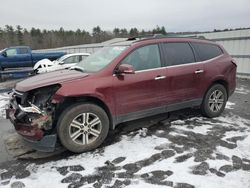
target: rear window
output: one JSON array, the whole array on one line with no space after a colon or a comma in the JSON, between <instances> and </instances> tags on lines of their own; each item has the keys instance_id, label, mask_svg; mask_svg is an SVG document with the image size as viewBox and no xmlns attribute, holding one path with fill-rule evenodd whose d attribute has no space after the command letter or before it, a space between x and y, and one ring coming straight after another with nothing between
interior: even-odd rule
<instances>
[{"instance_id":1,"label":"rear window","mask_svg":"<svg viewBox=\"0 0 250 188\"><path fill-rule=\"evenodd\" d=\"M190 63L195 62L195 58L192 50L189 44L187 43L166 43L165 42L164 47L166 51L167 64L170 65L177 65L186 64Z\"/></svg>"},{"instance_id":2,"label":"rear window","mask_svg":"<svg viewBox=\"0 0 250 188\"><path fill-rule=\"evenodd\" d=\"M192 43L193 46L196 52L197 52L200 59L202 61L208 60L218 56L222 54L223 54L223 53L220 47L216 45L210 44L196 43Z\"/></svg>"}]
</instances>

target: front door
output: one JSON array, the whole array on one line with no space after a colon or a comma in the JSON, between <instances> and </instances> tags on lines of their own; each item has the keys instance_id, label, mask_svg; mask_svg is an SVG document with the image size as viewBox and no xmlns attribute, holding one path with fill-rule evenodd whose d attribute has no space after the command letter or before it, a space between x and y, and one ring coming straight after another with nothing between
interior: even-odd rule
<instances>
[{"instance_id":1,"label":"front door","mask_svg":"<svg viewBox=\"0 0 250 188\"><path fill-rule=\"evenodd\" d=\"M165 96L166 68L162 67L158 44L154 44L138 48L128 55L120 64L129 64L133 66L135 70L135 74L130 74L118 75L114 76L113 81L114 93L116 108L116 115L118 116L119 122L121 122L159 113L159 111L165 110L163 106Z\"/></svg>"}]
</instances>

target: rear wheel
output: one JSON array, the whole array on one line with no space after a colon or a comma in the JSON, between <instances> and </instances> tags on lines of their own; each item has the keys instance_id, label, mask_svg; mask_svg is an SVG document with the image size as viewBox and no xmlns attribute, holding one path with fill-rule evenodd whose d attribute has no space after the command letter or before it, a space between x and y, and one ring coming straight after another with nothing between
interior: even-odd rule
<instances>
[{"instance_id":1,"label":"rear wheel","mask_svg":"<svg viewBox=\"0 0 250 188\"><path fill-rule=\"evenodd\" d=\"M210 87L210 88L205 95L203 102L201 106L201 110L203 115L210 118L219 116L223 111L225 107L227 100L227 92L224 86L220 84L214 84L214 85Z\"/></svg>"},{"instance_id":2,"label":"rear wheel","mask_svg":"<svg viewBox=\"0 0 250 188\"><path fill-rule=\"evenodd\" d=\"M101 108L95 104L83 103L84 104L79 104L69 107L61 116L58 122L57 129L58 135L63 146L72 152L79 153L83 152L97 148L101 144L102 144L106 137L108 133L109 129L109 119L105 111Z\"/></svg>"}]
</instances>

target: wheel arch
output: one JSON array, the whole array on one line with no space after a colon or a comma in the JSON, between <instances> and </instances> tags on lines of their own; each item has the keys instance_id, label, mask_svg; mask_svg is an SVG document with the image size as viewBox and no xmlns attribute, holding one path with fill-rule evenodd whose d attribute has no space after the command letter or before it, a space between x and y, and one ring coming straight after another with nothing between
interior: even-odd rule
<instances>
[{"instance_id":1,"label":"wheel arch","mask_svg":"<svg viewBox=\"0 0 250 188\"><path fill-rule=\"evenodd\" d=\"M110 123L110 129L114 129L115 126L114 123L113 117L111 112L109 108L102 100L97 97L91 96L78 96L74 97L65 97L65 98L61 104L60 102L57 112L58 116L59 115L67 108L72 105L77 103L86 102L98 105L100 107L107 113Z\"/></svg>"},{"instance_id":2,"label":"wheel arch","mask_svg":"<svg viewBox=\"0 0 250 188\"><path fill-rule=\"evenodd\" d=\"M227 94L227 100L229 96L229 88L228 83L225 79L219 78L221 79L217 79L213 80L207 89L204 95L205 95L210 88L214 85L216 84L220 84L224 86L226 90Z\"/></svg>"}]
</instances>

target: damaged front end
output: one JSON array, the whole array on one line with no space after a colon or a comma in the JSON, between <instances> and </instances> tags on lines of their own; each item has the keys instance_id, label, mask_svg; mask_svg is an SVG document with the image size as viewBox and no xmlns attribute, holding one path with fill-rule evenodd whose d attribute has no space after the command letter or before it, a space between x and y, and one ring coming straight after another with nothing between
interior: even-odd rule
<instances>
[{"instance_id":1,"label":"damaged front end","mask_svg":"<svg viewBox=\"0 0 250 188\"><path fill-rule=\"evenodd\" d=\"M42 151L53 151L55 147L56 141L57 136L54 130L55 124L55 110L56 106L51 103L51 99L60 86L57 85L50 86L36 89L26 92L20 92L13 89L12 95L9 106L6 110L6 114L8 119L12 122L17 132L25 138L25 140L32 144L32 148Z\"/></svg>"}]
</instances>

